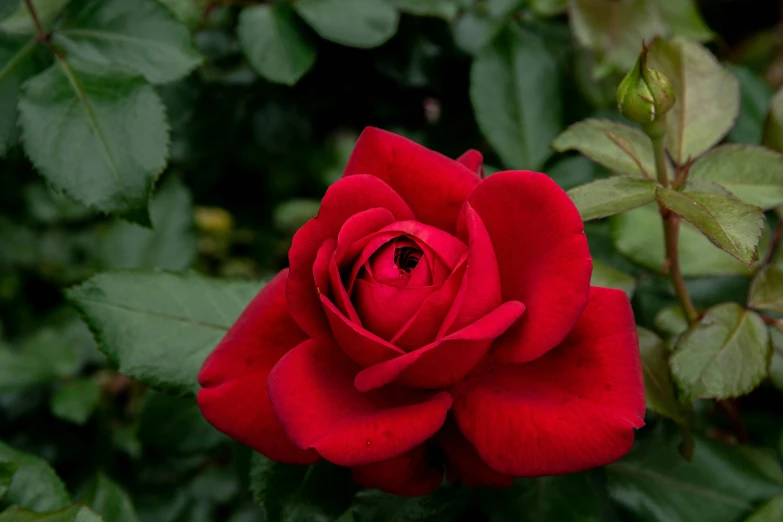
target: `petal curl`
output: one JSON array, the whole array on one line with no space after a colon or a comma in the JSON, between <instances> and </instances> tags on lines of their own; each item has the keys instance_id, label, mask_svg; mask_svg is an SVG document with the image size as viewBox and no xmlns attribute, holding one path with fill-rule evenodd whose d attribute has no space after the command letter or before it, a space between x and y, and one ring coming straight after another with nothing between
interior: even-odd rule
<instances>
[{"instance_id":1,"label":"petal curl","mask_svg":"<svg viewBox=\"0 0 783 522\"><path fill-rule=\"evenodd\" d=\"M268 373L283 355L307 338L287 313L285 294L287 270L283 270L264 287L248 306L204 363L198 376L199 383L202 387L197 396L199 406L205 418L219 430L276 461L293 464L313 464L319 457L315 451L296 448L286 436L272 409L267 395L266 382Z\"/></svg>"},{"instance_id":2,"label":"petal curl","mask_svg":"<svg viewBox=\"0 0 783 522\"><path fill-rule=\"evenodd\" d=\"M372 393L360 393L353 385L353 378L360 368L335 347L309 340L302 343L285 355L272 370L267 381L269 395L272 406L291 441L299 448L312 448L329 461L342 466L357 466L387 460L407 452L424 442L440 429L453 400L448 392L426 393L387 387Z\"/></svg>"},{"instance_id":3,"label":"petal curl","mask_svg":"<svg viewBox=\"0 0 783 522\"><path fill-rule=\"evenodd\" d=\"M417 220L454 234L460 209L467 196L480 180L473 171L458 162L422 146L401 136L368 126L362 133L357 142L344 172L345 177L362 174L371 174L381 179L402 196L416 215Z\"/></svg>"},{"instance_id":4,"label":"petal curl","mask_svg":"<svg viewBox=\"0 0 783 522\"><path fill-rule=\"evenodd\" d=\"M515 300L523 302L527 308L525 316L497 341L493 353L499 358L508 362L524 362L537 358L560 343L571 329L587 303L592 263L582 221L576 208L568 196L554 181L544 174L524 171L508 171L497 173L483 180L468 198L469 203L481 218L491 238L498 264L504 301Z\"/></svg>"},{"instance_id":5,"label":"petal curl","mask_svg":"<svg viewBox=\"0 0 783 522\"><path fill-rule=\"evenodd\" d=\"M396 220L413 219L413 213L403 199L377 177L365 175L341 179L331 185L324 196L317 216L306 223L294 236L289 254L290 271L286 289L286 294L291 316L308 336L328 342L331 337L327 321L322 311L312 274L313 264L316 259L318 250L326 239L337 239L340 229L349 218L360 212L374 208L383 208L391 212Z\"/></svg>"},{"instance_id":6,"label":"petal curl","mask_svg":"<svg viewBox=\"0 0 783 522\"><path fill-rule=\"evenodd\" d=\"M382 284L377 284L359 280L355 284L353 296L357 311L365 328L382 338L388 340L406 323L428 297L440 288L429 286L400 288Z\"/></svg>"},{"instance_id":7,"label":"petal curl","mask_svg":"<svg viewBox=\"0 0 783 522\"><path fill-rule=\"evenodd\" d=\"M620 290L592 287L588 305L572 331L562 344L537 360L522 364L503 364L490 358L465 379L451 389L454 396L453 413L460 430L476 449L481 459L497 472L520 477L528 477L574 473L613 462L623 456L632 446L635 429L644 425L645 402L637 335L632 311L626 295Z\"/></svg>"},{"instance_id":8,"label":"petal curl","mask_svg":"<svg viewBox=\"0 0 783 522\"><path fill-rule=\"evenodd\" d=\"M426 446L421 445L408 452L388 460L380 462L352 468L353 480L364 487L375 488L400 496L419 496L428 494L437 489L442 480L443 470L433 465L428 458Z\"/></svg>"},{"instance_id":9,"label":"petal curl","mask_svg":"<svg viewBox=\"0 0 783 522\"><path fill-rule=\"evenodd\" d=\"M458 157L456 161L462 164L482 178L484 177L483 166L483 155L478 151L474 149L470 149Z\"/></svg>"},{"instance_id":10,"label":"petal curl","mask_svg":"<svg viewBox=\"0 0 783 522\"><path fill-rule=\"evenodd\" d=\"M523 313L525 309L524 304L514 301L510 301L503 304L474 323L429 345L401 356L367 367L357 374L354 383L359 391L367 391L378 388L392 382L414 387L435 389L449 386L466 376L488 351L493 340L509 328Z\"/></svg>"},{"instance_id":11,"label":"petal curl","mask_svg":"<svg viewBox=\"0 0 783 522\"><path fill-rule=\"evenodd\" d=\"M480 458L471 444L459 431L452 418L448 418L443 427L432 440L438 443L443 450L445 456L444 461L447 479L452 483L461 483L469 487L479 487L483 486L495 489L501 489L509 487L514 483L514 476L501 474L493 470L485 463Z\"/></svg>"}]
</instances>

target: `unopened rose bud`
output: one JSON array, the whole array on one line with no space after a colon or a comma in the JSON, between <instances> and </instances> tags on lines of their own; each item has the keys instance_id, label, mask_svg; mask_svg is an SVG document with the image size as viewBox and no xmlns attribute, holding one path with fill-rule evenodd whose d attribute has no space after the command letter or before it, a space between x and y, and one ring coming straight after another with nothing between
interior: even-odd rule
<instances>
[{"instance_id":1,"label":"unopened rose bud","mask_svg":"<svg viewBox=\"0 0 783 522\"><path fill-rule=\"evenodd\" d=\"M666 76L655 70L647 67L646 62L648 48L645 46L634 67L626 76L619 85L617 91L618 108L624 117L639 124L646 125L658 121L671 109L675 102L675 94L671 82Z\"/></svg>"}]
</instances>

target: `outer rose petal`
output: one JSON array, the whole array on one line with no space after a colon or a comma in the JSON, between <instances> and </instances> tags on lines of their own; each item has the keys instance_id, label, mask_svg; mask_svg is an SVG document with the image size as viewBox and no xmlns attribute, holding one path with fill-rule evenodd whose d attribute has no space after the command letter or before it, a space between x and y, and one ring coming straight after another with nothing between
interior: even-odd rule
<instances>
[{"instance_id":1,"label":"outer rose petal","mask_svg":"<svg viewBox=\"0 0 783 522\"><path fill-rule=\"evenodd\" d=\"M441 229L453 234L460 209L467 196L480 180L474 172L458 162L397 135L372 127L367 127L360 136L343 175L370 174L376 176L388 184L403 197L415 214L417 220Z\"/></svg>"},{"instance_id":2,"label":"outer rose petal","mask_svg":"<svg viewBox=\"0 0 783 522\"><path fill-rule=\"evenodd\" d=\"M620 458L630 449L634 438L633 428L643 427L645 404L637 335L632 310L625 294L618 290L593 287L590 294L590 302L573 330L561 345L535 361L523 364L501 364L491 359L451 389L455 399L453 413L460 430L476 449L481 459L497 472L522 477L568 474L607 464Z\"/></svg>"},{"instance_id":3,"label":"outer rose petal","mask_svg":"<svg viewBox=\"0 0 783 522\"><path fill-rule=\"evenodd\" d=\"M470 149L458 157L456 161L464 165L482 178L484 177L483 166L483 156L478 150Z\"/></svg>"},{"instance_id":4,"label":"outer rose petal","mask_svg":"<svg viewBox=\"0 0 783 522\"><path fill-rule=\"evenodd\" d=\"M315 451L297 449L288 439L273 412L267 395L266 382L268 373L283 355L306 338L288 314L285 299L287 270L283 270L260 291L202 366L198 379L201 386L197 399L203 415L216 428L274 460L294 464L312 464L319 458Z\"/></svg>"},{"instance_id":5,"label":"outer rose petal","mask_svg":"<svg viewBox=\"0 0 783 522\"><path fill-rule=\"evenodd\" d=\"M434 439L443 449L445 456L445 464L447 479L453 483L459 482L469 487L479 487L484 486L497 489L510 487L514 480L513 476L501 474L493 470L485 463L480 458L471 444L459 431L453 420L449 418Z\"/></svg>"},{"instance_id":6,"label":"outer rose petal","mask_svg":"<svg viewBox=\"0 0 783 522\"><path fill-rule=\"evenodd\" d=\"M399 390L388 387L369 394L359 392L353 385L353 378L360 368L335 347L324 345L308 339L283 357L270 373L267 384L269 395L273 408L291 441L300 448L314 448L327 460L342 466L356 466L378 462L398 456L421 444L439 430L453 401L448 392L430 393L416 393L412 390Z\"/></svg>"},{"instance_id":7,"label":"outer rose petal","mask_svg":"<svg viewBox=\"0 0 783 522\"><path fill-rule=\"evenodd\" d=\"M372 464L351 468L354 481L368 488L376 488L396 495L407 496L419 496L428 494L436 490L442 481L443 471L429 462L425 445L421 445L408 452L388 460Z\"/></svg>"},{"instance_id":8,"label":"outer rose petal","mask_svg":"<svg viewBox=\"0 0 783 522\"><path fill-rule=\"evenodd\" d=\"M576 208L567 195L557 184L544 174L524 171L508 171L494 174L481 182L468 198L469 203L480 216L491 238L499 268L504 301L515 300L523 302L527 308L525 316L497 341L493 352L499 359L509 362L525 362L536 358L560 343L571 329L587 303L592 263L582 221Z\"/></svg>"},{"instance_id":9,"label":"outer rose petal","mask_svg":"<svg viewBox=\"0 0 783 522\"><path fill-rule=\"evenodd\" d=\"M331 238L336 239L344 223L353 215L371 208L384 208L390 211L396 220L413 219L412 211L397 193L375 176L354 176L349 178L339 180L329 187L323 199L317 216L306 223L294 236L289 254L290 272L286 289L286 293L290 314L300 327L311 337L328 342L330 337L329 328L321 307L313 278L313 266L319 248L325 240Z\"/></svg>"}]
</instances>

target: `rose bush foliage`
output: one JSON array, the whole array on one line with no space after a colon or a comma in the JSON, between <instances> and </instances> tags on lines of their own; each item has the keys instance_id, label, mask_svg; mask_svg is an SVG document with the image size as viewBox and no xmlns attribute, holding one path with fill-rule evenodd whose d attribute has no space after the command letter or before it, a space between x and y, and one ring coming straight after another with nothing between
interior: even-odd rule
<instances>
[{"instance_id":1,"label":"rose bush foliage","mask_svg":"<svg viewBox=\"0 0 783 522\"><path fill-rule=\"evenodd\" d=\"M455 161L396 135L370 127L360 137L342 178L327 190L318 213L296 233L289 254L290 268L278 273L253 300L200 370L198 403L205 417L218 429L278 462L310 465L321 458L351 468L355 482L401 495L423 495L436 489L444 477L471 486L508 487L514 478L572 473L615 461L631 449L635 429L644 425L645 404L636 330L630 305L623 291L590 286L592 263L582 221L570 198L547 175L524 171L499 172L483 180L481 153L469 151Z\"/></svg>"}]
</instances>

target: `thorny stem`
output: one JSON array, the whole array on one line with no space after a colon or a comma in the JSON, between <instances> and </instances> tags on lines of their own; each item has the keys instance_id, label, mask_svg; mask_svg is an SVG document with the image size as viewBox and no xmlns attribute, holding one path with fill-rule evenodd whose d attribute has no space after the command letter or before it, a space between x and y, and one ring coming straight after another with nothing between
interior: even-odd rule
<instances>
[{"instance_id":1,"label":"thorny stem","mask_svg":"<svg viewBox=\"0 0 783 522\"><path fill-rule=\"evenodd\" d=\"M666 257L666 262L677 297L690 324L694 323L698 318L698 314L686 288L679 261L678 243L680 218L660 204L660 211L663 221ZM658 183L667 188L669 183L664 143L664 136L652 137Z\"/></svg>"}]
</instances>

